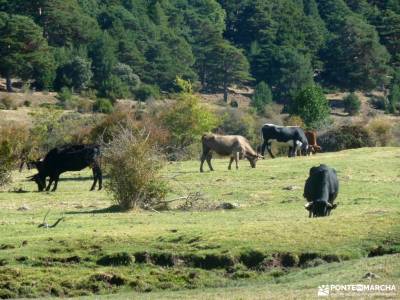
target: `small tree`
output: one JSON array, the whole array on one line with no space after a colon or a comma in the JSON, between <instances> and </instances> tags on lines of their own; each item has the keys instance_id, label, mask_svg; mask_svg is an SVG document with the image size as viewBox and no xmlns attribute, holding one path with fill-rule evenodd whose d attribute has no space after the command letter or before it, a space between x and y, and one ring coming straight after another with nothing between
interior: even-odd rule
<instances>
[{"instance_id":1,"label":"small tree","mask_svg":"<svg viewBox=\"0 0 400 300\"><path fill-rule=\"evenodd\" d=\"M181 148L186 147L199 140L202 135L203 134L217 127L218 121L214 113L213 113L201 105L198 97L191 92L192 90L191 86L188 82L178 78L177 83L183 91L177 95L176 102L161 115L162 124L170 131L172 139L172 147Z\"/></svg>"},{"instance_id":2,"label":"small tree","mask_svg":"<svg viewBox=\"0 0 400 300\"><path fill-rule=\"evenodd\" d=\"M264 112L265 105L273 103L272 102L272 92L268 85L263 81L262 81L256 86L254 94L252 98L252 106L256 109L258 113L260 113Z\"/></svg>"},{"instance_id":3,"label":"small tree","mask_svg":"<svg viewBox=\"0 0 400 300\"><path fill-rule=\"evenodd\" d=\"M316 128L321 127L323 123L329 116L330 110L328 102L322 90L319 86L310 86L301 91L295 99L292 105L291 110L291 114L297 115L301 117L305 124L309 128Z\"/></svg>"},{"instance_id":4,"label":"small tree","mask_svg":"<svg viewBox=\"0 0 400 300\"><path fill-rule=\"evenodd\" d=\"M355 93L350 93L350 94L346 96L343 100L344 106L345 111L350 115L353 116L358 114L360 110L361 106L361 102L358 97Z\"/></svg>"},{"instance_id":5,"label":"small tree","mask_svg":"<svg viewBox=\"0 0 400 300\"><path fill-rule=\"evenodd\" d=\"M164 164L163 156L149 138L149 134L145 131L139 131L129 124L126 128L120 128L114 137L104 148L104 156L107 162L107 171L109 178L106 188L113 196L117 203L122 209L127 210L138 207L143 208L150 208L157 204L164 199L168 191L167 184L160 176L159 172Z\"/></svg>"}]
</instances>

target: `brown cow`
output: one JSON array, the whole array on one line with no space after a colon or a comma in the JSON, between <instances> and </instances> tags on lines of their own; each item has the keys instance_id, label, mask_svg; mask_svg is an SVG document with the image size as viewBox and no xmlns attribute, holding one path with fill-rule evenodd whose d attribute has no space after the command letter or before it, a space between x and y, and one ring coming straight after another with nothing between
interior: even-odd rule
<instances>
[{"instance_id":1,"label":"brown cow","mask_svg":"<svg viewBox=\"0 0 400 300\"><path fill-rule=\"evenodd\" d=\"M236 164L236 169L238 169L238 160L244 158L248 159L252 168L256 168L256 162L259 158L263 158L257 152L253 150L248 140L242 136L236 135L226 135L210 134L206 134L202 136L202 144L203 150L201 158L200 172L203 172L203 166L205 159L209 167L212 172L214 170L211 164L212 152L215 152L220 155L225 156L230 156L230 162L228 168L230 171L233 160Z\"/></svg>"},{"instance_id":2,"label":"brown cow","mask_svg":"<svg viewBox=\"0 0 400 300\"><path fill-rule=\"evenodd\" d=\"M305 134L308 141L309 147L307 153L309 156L311 153L315 154L318 152L322 151L322 149L317 143L317 136L316 131L306 131Z\"/></svg>"}]
</instances>

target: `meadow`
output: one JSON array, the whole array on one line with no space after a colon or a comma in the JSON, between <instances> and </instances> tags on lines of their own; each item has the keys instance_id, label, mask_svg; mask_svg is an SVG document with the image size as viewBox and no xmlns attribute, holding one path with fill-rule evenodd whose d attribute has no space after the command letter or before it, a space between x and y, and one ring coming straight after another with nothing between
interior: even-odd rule
<instances>
[{"instance_id":1,"label":"meadow","mask_svg":"<svg viewBox=\"0 0 400 300\"><path fill-rule=\"evenodd\" d=\"M0 298L87 296L116 293L103 298L196 298L201 299L224 298L310 298L316 295L317 286L322 284L371 282L400 284L400 177L400 148L366 148L291 159L287 158L267 159L258 162L256 169L251 169L247 161L240 161L238 170L227 171L228 159L214 159L213 164L216 171L199 173L199 161L171 162L163 170L163 175L170 184L172 190L167 199L174 199L192 194L199 196L188 205L185 199L171 202L168 210L139 211L121 212L115 207L111 197L106 191L89 192L91 177L90 170L63 174L56 193L38 193L35 185L25 179L33 172L13 173L14 181L0 193ZM339 205L330 217L309 219L304 207L303 188L310 167L324 163L337 169L340 183ZM54 228L38 227L47 213L46 222L51 224L63 216L62 221ZM234 203L235 209L219 209L221 203ZM368 271L377 274L376 278L363 278Z\"/></svg>"}]
</instances>

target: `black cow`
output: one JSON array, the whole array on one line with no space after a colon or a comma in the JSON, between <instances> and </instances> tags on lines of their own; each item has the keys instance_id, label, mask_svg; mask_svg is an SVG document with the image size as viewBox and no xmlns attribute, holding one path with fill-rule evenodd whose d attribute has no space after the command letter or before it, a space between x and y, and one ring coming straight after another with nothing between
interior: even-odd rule
<instances>
[{"instance_id":1,"label":"black cow","mask_svg":"<svg viewBox=\"0 0 400 300\"><path fill-rule=\"evenodd\" d=\"M332 209L335 209L338 205L333 203L338 194L339 190L339 184L336 173L335 169L329 167L323 164L319 165L321 166L316 167L312 167L309 172L309 177L306 181L304 189L304 196L308 202L305 207L309 212L309 217L318 217L329 216Z\"/></svg>"},{"instance_id":2,"label":"black cow","mask_svg":"<svg viewBox=\"0 0 400 300\"><path fill-rule=\"evenodd\" d=\"M264 156L266 146L271 157L274 158L271 149L271 145L272 141L284 142L289 144L289 157L295 157L297 149L303 150L301 151L307 154L308 146L308 142L303 130L299 127L289 127L279 126L272 124L264 124L261 130L263 141L261 148L261 155Z\"/></svg>"},{"instance_id":3,"label":"black cow","mask_svg":"<svg viewBox=\"0 0 400 300\"><path fill-rule=\"evenodd\" d=\"M60 174L69 171L79 171L87 167L92 167L94 180L91 190L94 190L98 180L99 183L99 191L102 187L102 173L100 165L100 147L97 145L66 145L68 146L58 147L50 150L42 161L38 161L36 164L39 173L30 177L32 181L36 182L38 186L38 190L42 191L46 188L46 191L49 191L52 184L54 181L54 186L52 192L56 190ZM46 186L46 177L50 178L47 187Z\"/></svg>"}]
</instances>

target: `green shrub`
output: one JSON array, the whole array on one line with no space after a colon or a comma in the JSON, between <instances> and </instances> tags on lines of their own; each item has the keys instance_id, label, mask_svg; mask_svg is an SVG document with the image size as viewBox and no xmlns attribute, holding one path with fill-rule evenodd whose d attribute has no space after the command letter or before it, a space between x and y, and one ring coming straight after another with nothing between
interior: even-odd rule
<instances>
[{"instance_id":1,"label":"green shrub","mask_svg":"<svg viewBox=\"0 0 400 300\"><path fill-rule=\"evenodd\" d=\"M210 131L218 126L218 120L214 113L210 111L205 107L201 105L199 98L195 95L188 91L186 91L177 95L176 102L168 108L164 110L160 117L161 125L169 131L171 135L171 147L178 151L187 147L195 142L198 142L203 134Z\"/></svg>"},{"instance_id":2,"label":"green shrub","mask_svg":"<svg viewBox=\"0 0 400 300\"><path fill-rule=\"evenodd\" d=\"M152 144L147 132L137 130L130 125L124 128L119 128L114 137L109 143L104 146L104 156L107 163L107 171L109 178L106 188L111 194L121 209L127 210L138 207L147 209L156 205L165 198L168 191L166 183L160 176L159 172L164 164L163 157L156 146Z\"/></svg>"},{"instance_id":3,"label":"green shrub","mask_svg":"<svg viewBox=\"0 0 400 300\"><path fill-rule=\"evenodd\" d=\"M361 102L358 97L355 93L351 93L343 99L344 109L349 115L353 116L358 114L361 108Z\"/></svg>"},{"instance_id":4,"label":"green shrub","mask_svg":"<svg viewBox=\"0 0 400 300\"><path fill-rule=\"evenodd\" d=\"M136 99L144 102L150 99L158 99L160 96L160 92L158 87L153 85L149 85L143 84L133 92Z\"/></svg>"},{"instance_id":5,"label":"green shrub","mask_svg":"<svg viewBox=\"0 0 400 300\"><path fill-rule=\"evenodd\" d=\"M309 86L300 92L297 96L293 102L291 106L290 111L292 115L296 115L301 117L307 127L316 129L321 127L327 120L329 116L330 112L328 101L323 93L322 89L318 86Z\"/></svg>"},{"instance_id":6,"label":"green shrub","mask_svg":"<svg viewBox=\"0 0 400 300\"><path fill-rule=\"evenodd\" d=\"M96 112L109 114L110 113L113 111L113 106L110 100L102 98L98 98L100 99L97 99L93 106L93 111Z\"/></svg>"},{"instance_id":7,"label":"green shrub","mask_svg":"<svg viewBox=\"0 0 400 300\"><path fill-rule=\"evenodd\" d=\"M374 146L374 141L368 130L364 127L360 125L347 125L330 130L318 138L318 144L326 151L339 151L347 149L351 149Z\"/></svg>"},{"instance_id":8,"label":"green shrub","mask_svg":"<svg viewBox=\"0 0 400 300\"><path fill-rule=\"evenodd\" d=\"M71 100L72 98L72 92L69 88L65 87L62 87L60 91L59 91L57 95L57 99L60 101L62 107L63 106L64 106L66 102Z\"/></svg>"}]
</instances>

